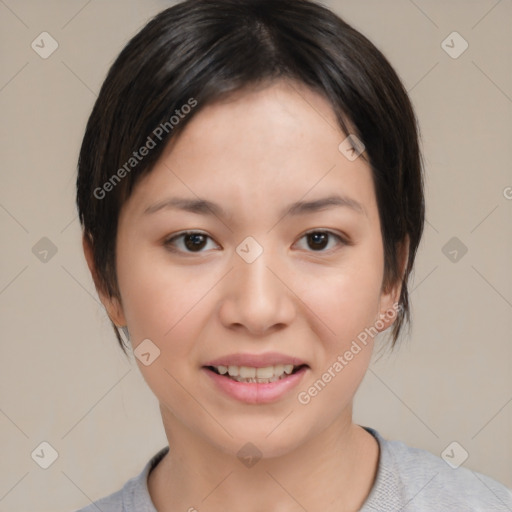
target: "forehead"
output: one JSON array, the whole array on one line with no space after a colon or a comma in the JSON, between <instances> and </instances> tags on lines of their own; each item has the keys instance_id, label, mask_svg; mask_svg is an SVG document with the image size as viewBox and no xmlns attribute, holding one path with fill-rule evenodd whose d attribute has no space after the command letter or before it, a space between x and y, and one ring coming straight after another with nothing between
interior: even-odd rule
<instances>
[{"instance_id":1,"label":"forehead","mask_svg":"<svg viewBox=\"0 0 512 512\"><path fill-rule=\"evenodd\" d=\"M176 192L190 198L204 198L222 204L251 211L266 209L272 204L281 212L282 205L303 199L313 200L336 192L369 207L373 201L373 185L369 167L362 157L350 162L338 147L346 137L339 127L335 114L327 100L304 85L293 82L278 82L262 88L242 92L200 109L176 139L172 140L153 169L134 191L133 201L140 211Z\"/></svg>"},{"instance_id":2,"label":"forehead","mask_svg":"<svg viewBox=\"0 0 512 512\"><path fill-rule=\"evenodd\" d=\"M286 166L283 157L287 161L294 160L294 155L303 157L308 153L318 162L318 151L312 152L313 145L327 152L325 156L326 161L337 154L342 135L332 108L326 99L303 84L289 81L281 81L256 89L243 90L205 107L188 124L180 138L169 146L167 153L173 152L175 158L181 155L181 150L194 145L202 151L195 153L199 159L208 154L213 154L221 161L236 158L241 161L249 161L253 167L258 161L266 162L272 160L277 171Z\"/></svg>"}]
</instances>

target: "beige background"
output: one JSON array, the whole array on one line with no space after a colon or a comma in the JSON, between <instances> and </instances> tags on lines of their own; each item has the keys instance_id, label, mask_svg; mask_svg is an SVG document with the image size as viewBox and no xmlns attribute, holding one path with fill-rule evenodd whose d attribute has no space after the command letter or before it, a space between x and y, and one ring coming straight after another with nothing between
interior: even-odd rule
<instances>
[{"instance_id":1,"label":"beige background","mask_svg":"<svg viewBox=\"0 0 512 512\"><path fill-rule=\"evenodd\" d=\"M0 297L3 331L1 366L1 444L0 511L69 512L115 490L140 471L151 455L166 444L157 404L133 361L126 360L116 343L107 318L99 304L81 252L80 233L74 205L76 162L85 124L108 67L130 37L154 14L173 2L124 0L60 1L0 0L0 49L1 166L0 219L3 245L0 275ZM512 2L508 0L450 1L334 1L325 2L366 35L387 55L409 89L421 124L426 167L427 224L412 285L413 323L411 335L398 352L374 362L359 392L355 410L355 421L378 429L384 436L440 454L454 439L470 454L464 466L487 474L512 487L512 187L512 105L511 48ZM30 46L42 31L48 31L60 46L48 59L42 59ZM457 60L450 57L440 44L453 31L458 31L470 46ZM47 470L40 468L30 455L45 440L60 456ZM448 259L441 249L455 235L469 251L455 263ZM57 253L44 264L31 249L44 236L57 247Z\"/></svg>"}]
</instances>

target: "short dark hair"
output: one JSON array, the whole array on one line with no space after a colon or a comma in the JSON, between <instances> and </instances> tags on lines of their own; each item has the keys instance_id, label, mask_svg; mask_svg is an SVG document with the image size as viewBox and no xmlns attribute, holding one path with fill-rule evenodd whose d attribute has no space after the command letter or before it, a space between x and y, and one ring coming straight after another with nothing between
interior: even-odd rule
<instances>
[{"instance_id":1,"label":"short dark hair","mask_svg":"<svg viewBox=\"0 0 512 512\"><path fill-rule=\"evenodd\" d=\"M116 239L118 220L121 208L140 178L150 172L169 140L176 137L201 109L229 94L287 79L301 82L328 100L344 133L356 135L364 144L372 173L380 219L384 251L384 288L401 281L400 308L392 329L392 347L396 343L402 325L410 320L409 301L407 284L424 227L424 205L422 163L417 122L410 100L397 74L382 53L364 36L324 6L308 0L187 0L162 11L130 40L110 68L88 121L79 156L77 184L77 207L84 234L91 245L100 289L109 296L121 300L116 273ZM150 138L156 146L142 158L131 160L138 149L149 144ZM174 124L171 116L193 101L197 103ZM407 261L400 262L400 254L406 240L410 243ZM113 323L121 349L126 350L119 332Z\"/></svg>"}]
</instances>

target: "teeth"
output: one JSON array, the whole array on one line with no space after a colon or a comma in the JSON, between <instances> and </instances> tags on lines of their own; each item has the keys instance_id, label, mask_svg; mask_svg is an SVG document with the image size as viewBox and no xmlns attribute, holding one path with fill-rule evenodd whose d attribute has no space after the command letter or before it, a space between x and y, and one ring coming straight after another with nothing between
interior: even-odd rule
<instances>
[{"instance_id":1,"label":"teeth","mask_svg":"<svg viewBox=\"0 0 512 512\"><path fill-rule=\"evenodd\" d=\"M278 365L258 368L243 366L238 366L232 365L228 366L220 365L215 367L219 374L223 375L227 374L231 377L238 381L251 382L259 382L263 381L274 382L292 373L294 366L291 364L276 364Z\"/></svg>"},{"instance_id":2,"label":"teeth","mask_svg":"<svg viewBox=\"0 0 512 512\"><path fill-rule=\"evenodd\" d=\"M256 377L257 373L257 369L255 368L242 366L240 367L239 368L239 376L243 378L252 378Z\"/></svg>"},{"instance_id":3,"label":"teeth","mask_svg":"<svg viewBox=\"0 0 512 512\"><path fill-rule=\"evenodd\" d=\"M269 367L257 368L256 370L256 374L257 378L261 378L268 379L274 376L274 368L275 367L271 366Z\"/></svg>"}]
</instances>

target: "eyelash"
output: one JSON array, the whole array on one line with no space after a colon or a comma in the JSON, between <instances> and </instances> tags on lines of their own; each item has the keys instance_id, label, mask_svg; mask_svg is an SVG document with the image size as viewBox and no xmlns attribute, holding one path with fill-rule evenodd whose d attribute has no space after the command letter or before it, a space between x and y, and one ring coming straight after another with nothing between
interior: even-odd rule
<instances>
[{"instance_id":1,"label":"eyelash","mask_svg":"<svg viewBox=\"0 0 512 512\"><path fill-rule=\"evenodd\" d=\"M164 244L166 248L173 252L192 255L193 254L200 254L205 251L202 250L198 251L185 251L178 249L174 246L174 242L177 240L190 235L202 235L208 239L213 240L210 236L205 233L198 231L186 231L173 235L165 240ZM340 235L329 230L325 230L315 229L317 230L312 230L305 233L298 239L301 240L311 234L326 234L337 239L338 241L338 245L350 245L349 241L345 239ZM315 251L315 250L307 251L313 253L323 253L330 254L335 248L325 250L324 249Z\"/></svg>"}]
</instances>

